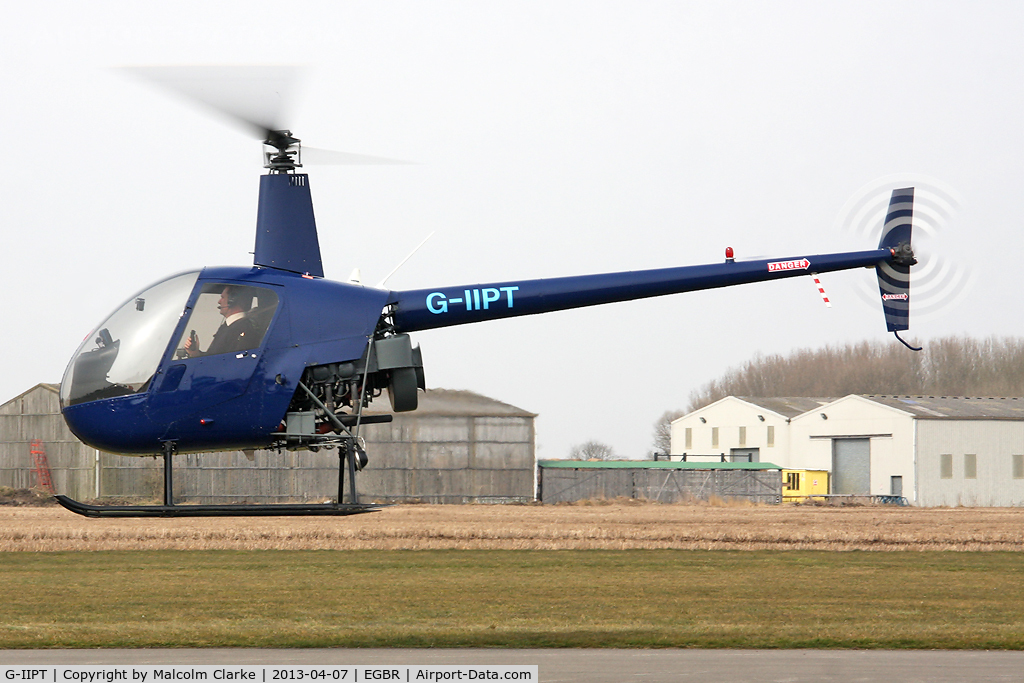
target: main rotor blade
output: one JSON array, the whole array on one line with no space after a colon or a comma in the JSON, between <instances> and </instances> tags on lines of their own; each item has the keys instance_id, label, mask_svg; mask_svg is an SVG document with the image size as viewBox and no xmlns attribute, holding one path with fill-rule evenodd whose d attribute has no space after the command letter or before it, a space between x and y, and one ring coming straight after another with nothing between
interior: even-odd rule
<instances>
[{"instance_id":1,"label":"main rotor blade","mask_svg":"<svg viewBox=\"0 0 1024 683\"><path fill-rule=\"evenodd\" d=\"M292 65L231 66L215 65L211 66L165 66L123 67L118 70L162 87L208 107L241 123L259 138L266 138L267 132L282 129L282 116L291 91L299 76L300 68Z\"/></svg>"},{"instance_id":2,"label":"main rotor blade","mask_svg":"<svg viewBox=\"0 0 1024 683\"><path fill-rule=\"evenodd\" d=\"M305 146L302 145L302 163L318 165L409 165L415 162L373 156L356 154Z\"/></svg>"},{"instance_id":3,"label":"main rotor blade","mask_svg":"<svg viewBox=\"0 0 1024 683\"><path fill-rule=\"evenodd\" d=\"M272 138L274 132L285 129L283 118L293 87L299 79L302 69L293 65L228 66L222 65L158 66L122 67L117 70L156 85L215 111L240 124L261 140ZM413 162L302 146L302 162L317 165L405 165Z\"/></svg>"}]
</instances>

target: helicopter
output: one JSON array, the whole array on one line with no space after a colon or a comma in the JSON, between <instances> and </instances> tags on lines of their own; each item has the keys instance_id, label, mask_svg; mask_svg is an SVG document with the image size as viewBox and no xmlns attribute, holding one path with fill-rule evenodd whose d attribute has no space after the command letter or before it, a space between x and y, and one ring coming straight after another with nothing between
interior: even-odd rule
<instances>
[{"instance_id":1,"label":"helicopter","mask_svg":"<svg viewBox=\"0 0 1024 683\"><path fill-rule=\"evenodd\" d=\"M422 353L411 332L721 287L858 268L875 268L887 330L909 347L898 332L909 329L910 269L916 262L911 244L914 188L893 189L878 247L870 250L740 261L727 249L725 262L649 270L396 290L325 279L308 175L302 172L302 142L291 131L229 111L259 132L264 146L264 175L260 176L255 242L252 266L215 266L173 274L130 296L87 336L70 360L60 386L61 412L70 430L85 444L114 454L163 457L163 505L90 505L59 495L57 501L72 512L93 517L155 517L289 515L350 515L378 510L380 505L359 503L354 478L369 460L359 430L365 425L392 421L392 414L365 414L372 401L387 394L393 412L414 411L426 385ZM231 450L251 453L257 449L337 449L339 457L338 499L329 503L195 505L176 504L172 485L173 459L176 454Z\"/></svg>"}]
</instances>

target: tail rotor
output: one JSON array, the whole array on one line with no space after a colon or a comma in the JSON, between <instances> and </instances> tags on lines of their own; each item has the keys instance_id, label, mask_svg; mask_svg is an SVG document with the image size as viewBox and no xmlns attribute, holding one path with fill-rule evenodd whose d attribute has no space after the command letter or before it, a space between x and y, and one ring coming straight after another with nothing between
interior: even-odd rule
<instances>
[{"instance_id":1,"label":"tail rotor","mask_svg":"<svg viewBox=\"0 0 1024 683\"><path fill-rule=\"evenodd\" d=\"M876 265L876 272L887 328L902 343L912 350L921 351L920 347L913 347L899 336L899 332L909 329L910 295L910 267L917 263L912 247L912 231L914 187L893 190L879 243L879 249L889 249L893 259Z\"/></svg>"}]
</instances>

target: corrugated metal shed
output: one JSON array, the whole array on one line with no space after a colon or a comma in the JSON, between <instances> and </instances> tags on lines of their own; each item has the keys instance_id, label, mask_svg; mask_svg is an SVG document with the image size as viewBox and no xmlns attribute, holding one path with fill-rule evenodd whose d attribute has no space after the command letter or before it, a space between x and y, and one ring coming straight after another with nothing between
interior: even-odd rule
<instances>
[{"instance_id":1,"label":"corrugated metal shed","mask_svg":"<svg viewBox=\"0 0 1024 683\"><path fill-rule=\"evenodd\" d=\"M764 462L726 462L664 461L590 461L568 460L540 460L538 466L546 468L587 469L669 469L692 470L781 470L782 468L775 464Z\"/></svg>"},{"instance_id":2,"label":"corrugated metal shed","mask_svg":"<svg viewBox=\"0 0 1024 683\"><path fill-rule=\"evenodd\" d=\"M437 503L495 502L527 502L535 499L535 414L499 401L468 391L433 389L420 395L420 404L415 412L396 414L392 424L367 425L365 435L370 463L357 480L368 499L389 502L416 500Z\"/></svg>"},{"instance_id":3,"label":"corrugated metal shed","mask_svg":"<svg viewBox=\"0 0 1024 683\"><path fill-rule=\"evenodd\" d=\"M466 390L431 389L419 394L419 402L415 414L420 415L471 415L479 417L512 417L537 418L536 414L497 400ZM378 404L387 405L386 399L379 399ZM392 412L390 411L368 411L372 412Z\"/></svg>"},{"instance_id":4,"label":"corrugated metal shed","mask_svg":"<svg viewBox=\"0 0 1024 683\"><path fill-rule=\"evenodd\" d=\"M418 411L396 414L393 423L363 426L370 463L357 477L358 491L365 501L484 502L533 501L535 496L535 414L469 391L433 389L421 394ZM58 385L40 384L0 406L0 486L23 488L35 485L28 443L37 438L45 444L56 490L78 500L113 498L159 499L162 494L162 460L101 453L79 442L67 428L59 412ZM179 455L175 457L174 488L177 501L207 503L313 501L331 499L337 494L338 457L336 451L323 450L317 453L257 451L252 462L240 452ZM373 405L389 405L386 397Z\"/></svg>"},{"instance_id":5,"label":"corrugated metal shed","mask_svg":"<svg viewBox=\"0 0 1024 683\"><path fill-rule=\"evenodd\" d=\"M539 498L543 503L561 503L595 499L633 498L668 503L708 500L713 497L774 504L781 501L782 481L781 468L771 463L757 462L752 463L734 462L721 463L660 461L590 461L544 460L538 462Z\"/></svg>"},{"instance_id":6,"label":"corrugated metal shed","mask_svg":"<svg viewBox=\"0 0 1024 683\"><path fill-rule=\"evenodd\" d=\"M31 441L37 439L43 442L56 491L91 499L96 491L97 452L81 443L70 431L59 414L59 386L54 384L39 384L0 406L0 485L15 488L27 488L37 485L30 449Z\"/></svg>"}]
</instances>

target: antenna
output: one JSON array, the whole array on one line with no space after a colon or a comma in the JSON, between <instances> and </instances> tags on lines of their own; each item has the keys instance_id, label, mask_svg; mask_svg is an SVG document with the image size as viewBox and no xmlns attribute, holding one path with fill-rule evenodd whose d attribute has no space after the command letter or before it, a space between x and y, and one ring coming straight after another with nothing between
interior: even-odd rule
<instances>
[{"instance_id":1,"label":"antenna","mask_svg":"<svg viewBox=\"0 0 1024 683\"><path fill-rule=\"evenodd\" d=\"M379 289L383 288L388 279L396 272L434 235L436 231L433 231L423 239L418 246L413 249L400 263L381 280L375 287Z\"/></svg>"},{"instance_id":2,"label":"antenna","mask_svg":"<svg viewBox=\"0 0 1024 683\"><path fill-rule=\"evenodd\" d=\"M820 281L819 277L817 273L811 273L811 276L818 291L827 309L832 307L829 299Z\"/></svg>"}]
</instances>

